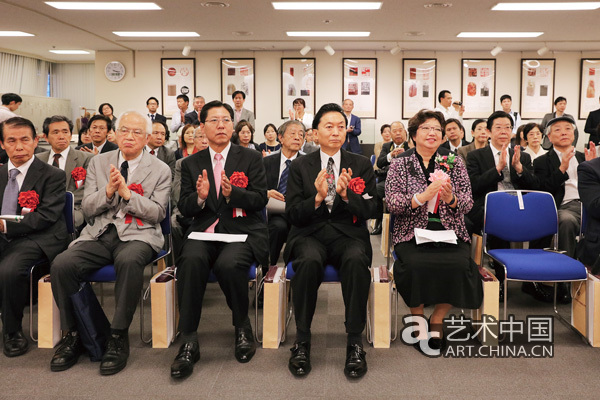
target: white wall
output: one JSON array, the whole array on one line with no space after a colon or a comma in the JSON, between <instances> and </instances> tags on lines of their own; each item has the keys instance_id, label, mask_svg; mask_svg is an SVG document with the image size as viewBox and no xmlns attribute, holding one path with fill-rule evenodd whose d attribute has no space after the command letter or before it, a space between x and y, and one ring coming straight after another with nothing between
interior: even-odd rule
<instances>
[{"instance_id":1,"label":"white wall","mask_svg":"<svg viewBox=\"0 0 600 400\"><path fill-rule=\"evenodd\" d=\"M339 51L333 56L329 56L323 50L307 54L316 59L316 98L317 108L327 102L342 102L342 59L349 57L378 58L377 105L377 119L363 119L363 133L361 137L364 143L373 143L380 140L379 125L401 119L402 81L402 57L409 58L435 57L438 61L437 90L449 89L457 100L461 95L461 58L492 58L488 52L404 52L402 56L392 56L388 51ZM95 94L96 103L109 102L114 106L116 115L131 108L146 112L145 101L151 96L161 97L160 58L181 58L181 52L144 51L135 53L135 66L132 52L96 51ZM196 58L196 94L204 96L207 101L221 98L220 79L220 58L232 57L241 58L255 58L256 112L257 132L255 142L263 142L262 127L271 122L278 126L281 122L280 65L282 57L300 57L298 52L263 52L195 52L190 55ZM546 55L546 58L556 58L556 72L554 97L563 96L568 99L567 113L578 117L580 59L587 57L600 57L599 53L563 52ZM519 110L521 58L539 58L536 53L505 52L497 56L496 75L496 109L500 109L499 97L503 94L510 94L513 99L513 109ZM118 83L108 81L103 74L106 63L116 60L123 62L126 68L126 77ZM581 137L588 138L583 133L585 119L577 121ZM470 133L471 121L465 120L465 126ZM580 139L577 147L582 148L584 141Z\"/></svg>"}]
</instances>

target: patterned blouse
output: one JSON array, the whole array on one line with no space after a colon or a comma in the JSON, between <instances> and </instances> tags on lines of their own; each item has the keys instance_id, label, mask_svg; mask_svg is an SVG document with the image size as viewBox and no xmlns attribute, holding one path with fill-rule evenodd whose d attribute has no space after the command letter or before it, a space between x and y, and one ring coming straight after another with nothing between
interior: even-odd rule
<instances>
[{"instance_id":1,"label":"patterned blouse","mask_svg":"<svg viewBox=\"0 0 600 400\"><path fill-rule=\"evenodd\" d=\"M412 210L412 198L415 193L422 193L431 182L427 181L424 172L414 151L406 155L393 159L389 170L385 185L385 197L388 209L395 215L393 231L393 241L394 245L400 242L410 241L414 236L414 228L426 229L428 224L427 203ZM451 180L453 192L457 199L457 205L454 210L441 200L438 209L441 223L445 229L453 230L459 239L468 243L470 239L465 226L464 215L469 212L473 205L470 181L464 162L461 157L456 156L453 168L448 173ZM439 163L434 161L438 154L436 151L429 162L435 162L435 170L445 170L440 167Z\"/></svg>"}]
</instances>

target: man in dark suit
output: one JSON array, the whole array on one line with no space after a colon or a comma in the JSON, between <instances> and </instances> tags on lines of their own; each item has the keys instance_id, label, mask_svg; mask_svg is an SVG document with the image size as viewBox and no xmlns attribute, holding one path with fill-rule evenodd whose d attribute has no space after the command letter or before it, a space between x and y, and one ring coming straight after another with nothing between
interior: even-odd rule
<instances>
[{"instance_id":1,"label":"man in dark suit","mask_svg":"<svg viewBox=\"0 0 600 400\"><path fill-rule=\"evenodd\" d=\"M90 119L88 124L90 133L92 138L92 142L83 145L79 147L79 150L94 154L104 153L118 149L118 145L107 140L108 133L112 130L112 123L109 118L101 114L97 114Z\"/></svg>"},{"instance_id":2,"label":"man in dark suit","mask_svg":"<svg viewBox=\"0 0 600 400\"><path fill-rule=\"evenodd\" d=\"M581 163L577 166L578 178L578 189L579 195L587 213L587 218L583 241L578 252L579 259L585 265L591 267L591 272L596 275L600 274L600 158L593 158L592 160Z\"/></svg>"},{"instance_id":3,"label":"man in dark suit","mask_svg":"<svg viewBox=\"0 0 600 400\"><path fill-rule=\"evenodd\" d=\"M440 146L456 153L461 146L466 146L470 143L464 139L465 135L464 128L460 120L456 119L449 119L445 121L444 129L447 141L443 142Z\"/></svg>"},{"instance_id":4,"label":"man in dark suit","mask_svg":"<svg viewBox=\"0 0 600 400\"><path fill-rule=\"evenodd\" d=\"M600 124L600 109L598 109L590 112L586 121L584 132L590 134L588 142L590 141L596 144L600 144L600 132L598 132L598 128Z\"/></svg>"},{"instance_id":5,"label":"man in dark suit","mask_svg":"<svg viewBox=\"0 0 600 400\"><path fill-rule=\"evenodd\" d=\"M480 233L483 227L483 222L485 199L487 193L499 190L522 189L535 189L537 185L530 156L520 150L519 145L512 149L508 148L512 134L513 126L513 119L503 111L496 111L487 119L487 130L490 137L490 145L470 152L467 157L467 168L472 188L474 204L465 221L470 234L475 233ZM504 271L499 265L495 265L496 275L501 282L500 297L503 298L503 289ZM494 248L504 247L507 243L490 238L490 246Z\"/></svg>"},{"instance_id":6,"label":"man in dark suit","mask_svg":"<svg viewBox=\"0 0 600 400\"><path fill-rule=\"evenodd\" d=\"M199 122L200 118L200 113L205 104L205 99L201 96L196 96L193 102L193 106L194 110L186 114L185 113L184 121L186 125L191 124L197 126L201 123Z\"/></svg>"},{"instance_id":7,"label":"man in dark suit","mask_svg":"<svg viewBox=\"0 0 600 400\"><path fill-rule=\"evenodd\" d=\"M144 269L165 244L160 225L165 216L170 193L171 175L168 166L143 150L151 130L151 120L137 111L128 111L117 119L117 141L119 150L94 156L90 162L84 192L82 208L87 223L80 236L68 249L56 257L51 266L51 281L53 294L60 311L61 328L65 333L50 363L51 371L63 371L76 364L83 349L70 297L79 290L81 281L91 273L108 264L113 264L116 272L115 291L115 308L110 334L100 366L100 374L105 375L115 374L125 368L129 354L128 330L140 298Z\"/></svg>"},{"instance_id":8,"label":"man in dark suit","mask_svg":"<svg viewBox=\"0 0 600 400\"><path fill-rule=\"evenodd\" d=\"M278 130L278 138L281 145L281 150L273 153L268 156L263 158L263 163L266 171L267 185L267 195L271 202L276 201L284 202L282 207L285 207L286 196L287 192L287 183L289 175L289 166L293 160L300 156L299 152L304 139L304 126L300 121L294 120L290 120L282 124ZM287 238L291 224L284 213L274 212L267 207L269 213L268 222L270 253L270 264L275 265L278 261L281 250Z\"/></svg>"},{"instance_id":9,"label":"man in dark suit","mask_svg":"<svg viewBox=\"0 0 600 400\"><path fill-rule=\"evenodd\" d=\"M165 141L169 139L169 132L166 123L158 121L152 122L152 131L148 138L148 144L146 145L146 149L151 155L155 156L160 160L167 164L171 170L172 179L174 178L175 168L175 163L176 161L174 152L164 146Z\"/></svg>"},{"instance_id":10,"label":"man in dark suit","mask_svg":"<svg viewBox=\"0 0 600 400\"><path fill-rule=\"evenodd\" d=\"M149 97L146 102L146 106L148 109L148 116L151 120L153 122L158 121L163 123L166 124L168 118L156 112L159 105L159 103L158 99L154 97Z\"/></svg>"},{"instance_id":11,"label":"man in dark suit","mask_svg":"<svg viewBox=\"0 0 600 400\"><path fill-rule=\"evenodd\" d=\"M3 331L3 351L6 356L13 357L23 355L28 350L28 342L22 331L23 308L28 304L29 284L29 270L34 262L41 259L51 260L67 246L68 238L63 213L65 198L65 178L63 172L41 161L33 156L38 140L34 126L29 120L19 117L13 117L0 124L0 141L10 160L0 168L0 197L2 201L1 214L6 215L24 215L20 223L13 220L0 220L0 286L1 316Z\"/></svg>"},{"instance_id":12,"label":"man in dark suit","mask_svg":"<svg viewBox=\"0 0 600 400\"><path fill-rule=\"evenodd\" d=\"M373 235L380 235L382 232L382 221L384 208L383 205L383 199L385 195L385 182L389 168L392 159L397 157L404 151L409 149L406 130L402 122L398 121L394 121L391 125L390 129L392 141L382 145L381 151L377 160L377 167L379 168L377 172L377 217L373 231L370 233Z\"/></svg>"},{"instance_id":13,"label":"man in dark suit","mask_svg":"<svg viewBox=\"0 0 600 400\"><path fill-rule=\"evenodd\" d=\"M300 376L310 373L311 325L317 301L317 295L326 264L331 264L339 271L345 307L345 321L347 337L346 360L344 371L348 378L359 378L367 372L366 354L363 349L361 334L366 324L366 310L370 281L369 267L372 259L372 249L365 221L374 217L376 212L376 189L372 165L367 158L341 150L346 134L347 120L340 106L332 103L322 106L314 117L313 126L321 147L320 151L299 158L291 163L286 200L286 216L293 224L284 253L285 263L292 261L295 274L291 281L294 310L296 321L296 338L288 366L293 375Z\"/></svg>"},{"instance_id":14,"label":"man in dark suit","mask_svg":"<svg viewBox=\"0 0 600 400\"><path fill-rule=\"evenodd\" d=\"M361 133L361 119L357 116L351 113L354 107L354 102L350 99L345 99L343 102L342 107L348 121L346 133L346 139L342 147L343 149L356 154L363 154L363 153L358 137Z\"/></svg>"},{"instance_id":15,"label":"man in dark suit","mask_svg":"<svg viewBox=\"0 0 600 400\"><path fill-rule=\"evenodd\" d=\"M177 283L180 317L179 328L184 342L171 367L171 377L183 379L192 373L194 364L200 357L197 330L201 316L203 299L210 271L215 275L231 309L235 331L235 358L242 363L250 361L255 352L256 346L248 314L248 271L254 260L265 266L268 262L268 230L261 214L267 202L266 178L261 153L231 144L230 140L233 133L233 111L230 106L219 101L212 101L203 106L200 117L201 127L209 142L210 147L185 158L181 166L181 192L178 207L183 216L194 218L188 234L200 232L248 235L245 242L229 243L218 241L193 240L187 236L177 262Z\"/></svg>"},{"instance_id":16,"label":"man in dark suit","mask_svg":"<svg viewBox=\"0 0 600 400\"><path fill-rule=\"evenodd\" d=\"M45 119L43 126L43 131L47 141L51 145L51 150L36 155L40 160L64 171L66 178L66 190L74 194L74 218L76 227L80 227L84 222L83 214L81 208L84 190L85 178L81 179L75 179L72 174L74 168L82 168L87 171L90 160L93 156L92 154L73 150L70 145L72 134L73 124L71 120L64 116L56 115Z\"/></svg>"}]
</instances>

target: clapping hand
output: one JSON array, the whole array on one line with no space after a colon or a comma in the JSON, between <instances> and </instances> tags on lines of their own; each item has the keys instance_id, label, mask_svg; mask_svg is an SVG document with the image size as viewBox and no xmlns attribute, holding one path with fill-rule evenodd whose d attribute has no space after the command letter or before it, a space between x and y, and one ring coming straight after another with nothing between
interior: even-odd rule
<instances>
[{"instance_id":1,"label":"clapping hand","mask_svg":"<svg viewBox=\"0 0 600 400\"><path fill-rule=\"evenodd\" d=\"M199 175L197 181L196 187L198 196L199 199L203 201L207 199L210 187L210 183L208 177L206 169L203 169L202 174Z\"/></svg>"},{"instance_id":2,"label":"clapping hand","mask_svg":"<svg viewBox=\"0 0 600 400\"><path fill-rule=\"evenodd\" d=\"M348 185L350 181L352 178L352 172L351 168L345 169L347 168L343 168L336 185L336 192L341 196L343 200L348 200L347 193Z\"/></svg>"}]
</instances>

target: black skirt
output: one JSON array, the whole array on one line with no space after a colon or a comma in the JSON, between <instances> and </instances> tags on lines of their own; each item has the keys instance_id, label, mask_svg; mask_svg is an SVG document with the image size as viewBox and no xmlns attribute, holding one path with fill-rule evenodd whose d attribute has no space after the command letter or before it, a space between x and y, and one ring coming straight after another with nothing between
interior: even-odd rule
<instances>
[{"instance_id":1,"label":"black skirt","mask_svg":"<svg viewBox=\"0 0 600 400\"><path fill-rule=\"evenodd\" d=\"M440 246L428 245L416 245L414 237L411 241L398 243L394 248L398 258L394 264L394 279L398 290L408 307L417 307L422 304L439 304L448 303L458 308L473 309L478 309L481 305L483 298L483 289L477 266L470 257L470 248L468 244L459 240L457 245L444 245Z\"/></svg>"}]
</instances>

